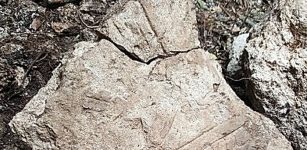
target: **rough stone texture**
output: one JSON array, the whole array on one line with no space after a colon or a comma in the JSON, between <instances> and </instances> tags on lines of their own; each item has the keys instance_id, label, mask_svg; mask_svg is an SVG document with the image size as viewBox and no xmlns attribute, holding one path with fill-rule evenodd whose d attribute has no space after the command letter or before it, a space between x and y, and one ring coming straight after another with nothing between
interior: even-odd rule
<instances>
[{"instance_id":1,"label":"rough stone texture","mask_svg":"<svg viewBox=\"0 0 307 150\"><path fill-rule=\"evenodd\" d=\"M88 43L84 42L77 44L74 56L59 71L55 71L55 74L49 82L47 87L43 88L27 105L23 111L15 116L10 125L21 137L35 149L152 149L156 148L185 149L245 149L249 148L262 149L291 149L289 143L279 132L271 121L247 108L234 94L224 80L218 69L218 64L213 60L209 58L209 54L200 49L154 62L148 65L131 60L108 41L103 40L98 43Z\"/></svg>"},{"instance_id":2,"label":"rough stone texture","mask_svg":"<svg viewBox=\"0 0 307 150\"><path fill-rule=\"evenodd\" d=\"M190 22L195 22L196 18L194 5L192 1L187 1L183 2L174 0L165 1L147 0L139 0L135 1L129 1L122 12L108 20L106 24L107 28L103 32L110 37L116 44L124 45L127 50L137 55L146 62L159 55L163 55L181 51L186 51L199 46L199 41L195 40L198 36L197 28Z\"/></svg>"},{"instance_id":3,"label":"rough stone texture","mask_svg":"<svg viewBox=\"0 0 307 150\"><path fill-rule=\"evenodd\" d=\"M129 12L135 12L127 16L135 19L123 19L126 23L128 29L136 29L137 32L154 30L145 25L129 24L129 21L137 20L145 15L155 27L156 32L160 34L167 30L165 35L158 35L152 36L153 39L163 36L163 39L157 39L159 47L162 42L167 54L162 49L164 57L156 57L161 55L155 44L147 46L150 52L139 49L128 49L138 41L143 42L147 39L139 39L138 33L129 35L129 32L120 32L124 35L109 34L107 40L103 39L99 42L82 42L75 45L75 50L72 56L64 61L62 66L55 70L53 76L48 83L26 106L23 111L17 114L10 123L12 130L34 149L205 149L209 150L230 149L254 149L287 150L292 149L290 144L277 129L272 121L246 107L235 94L224 80L218 64L213 56L201 49L187 50L198 47L199 43L193 27L196 21L188 16L195 16L191 2L161 1L132 1L127 3L122 14L118 14L115 18ZM131 59L131 52L145 60L153 56L158 58L150 63L146 63ZM129 38L127 44L121 41L127 34ZM131 50L129 54L120 46L124 46L126 50ZM183 16L176 14L186 14L186 19L182 19ZM114 29L108 26L109 32ZM175 54L171 51L181 51ZM181 29L185 24L187 28ZM163 4L157 6L158 2Z\"/></svg>"},{"instance_id":4,"label":"rough stone texture","mask_svg":"<svg viewBox=\"0 0 307 150\"><path fill-rule=\"evenodd\" d=\"M261 32L256 32L248 43L246 50L248 59L244 64L247 64L245 70L249 70L250 81L248 83L252 101L255 109L264 113L268 116L275 122L282 133L291 141L294 148L305 150L307 149L307 86L307 60L306 37L306 27L307 23L306 18L306 10L307 4L305 0L297 0L293 1L281 1L281 12L280 19L271 20L271 22L267 23L262 27Z\"/></svg>"}]
</instances>

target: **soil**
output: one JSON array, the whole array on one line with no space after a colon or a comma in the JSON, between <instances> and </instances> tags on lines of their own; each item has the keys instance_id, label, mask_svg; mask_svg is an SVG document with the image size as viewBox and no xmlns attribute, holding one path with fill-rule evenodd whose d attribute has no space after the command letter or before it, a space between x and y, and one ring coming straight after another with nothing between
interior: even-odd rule
<instances>
[{"instance_id":1,"label":"soil","mask_svg":"<svg viewBox=\"0 0 307 150\"><path fill-rule=\"evenodd\" d=\"M30 99L37 94L38 90L46 84L52 75L53 70L60 65L62 57L71 51L74 44L80 41L84 41L95 40L96 36L92 29L88 26L99 20L101 16L105 16L109 8L117 2L114 0L96 0L100 5L96 5L93 3L85 5L88 7L82 7L82 2L78 0L65 1L21 0L0 0L0 149L5 149L9 150L14 149L30 149L27 145L20 140L10 129L8 124L15 114L21 111ZM93 11L98 9L101 11Z\"/></svg>"}]
</instances>

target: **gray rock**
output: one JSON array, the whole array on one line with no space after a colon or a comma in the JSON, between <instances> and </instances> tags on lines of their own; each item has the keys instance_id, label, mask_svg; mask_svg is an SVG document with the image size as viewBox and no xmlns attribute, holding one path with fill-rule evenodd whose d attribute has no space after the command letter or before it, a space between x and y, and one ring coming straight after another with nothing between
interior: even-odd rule
<instances>
[{"instance_id":1,"label":"gray rock","mask_svg":"<svg viewBox=\"0 0 307 150\"><path fill-rule=\"evenodd\" d=\"M245 70L249 70L251 79L248 83L249 88L249 92L252 96L252 101L257 110L263 112L272 119L283 134L291 141L294 148L299 149L307 149L307 94L307 55L306 40L306 36L300 36L305 32L304 27L307 23L303 18L297 17L296 10L306 14L307 3L303 0L299 0L297 1L290 1L287 4L285 1L281 1L281 22L277 19L267 23L263 27L262 32L254 34L254 38L251 38L246 48L248 59L244 66L246 66ZM297 24L299 21L301 25ZM296 8L302 8L297 10Z\"/></svg>"},{"instance_id":2,"label":"gray rock","mask_svg":"<svg viewBox=\"0 0 307 150\"><path fill-rule=\"evenodd\" d=\"M232 49L230 51L229 58L230 62L228 64L227 68L227 72L231 74L229 75L233 75L237 72L242 69L241 66L240 61L241 63L241 58L243 54L244 49L247 43L247 39L249 36L248 32L247 34L242 34L234 38L233 44L232 45Z\"/></svg>"}]
</instances>

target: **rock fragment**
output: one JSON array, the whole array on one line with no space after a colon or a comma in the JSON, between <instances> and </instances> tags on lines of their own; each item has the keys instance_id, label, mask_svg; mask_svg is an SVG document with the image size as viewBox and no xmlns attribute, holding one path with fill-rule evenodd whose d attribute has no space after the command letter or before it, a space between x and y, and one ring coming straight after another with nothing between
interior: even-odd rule
<instances>
[{"instance_id":1,"label":"rock fragment","mask_svg":"<svg viewBox=\"0 0 307 150\"><path fill-rule=\"evenodd\" d=\"M56 22L52 22L51 25L52 28L57 34L62 35L75 35L79 33L80 28L77 26L70 23Z\"/></svg>"},{"instance_id":2,"label":"rock fragment","mask_svg":"<svg viewBox=\"0 0 307 150\"><path fill-rule=\"evenodd\" d=\"M10 35L8 34L6 29L1 27L0 28L0 38L4 38L8 36Z\"/></svg>"},{"instance_id":3,"label":"rock fragment","mask_svg":"<svg viewBox=\"0 0 307 150\"><path fill-rule=\"evenodd\" d=\"M307 23L303 16L297 14L297 11L305 15L307 4L305 0L299 0L295 1L280 1L280 8L281 12L280 19L277 17L259 28L263 29L255 32L246 47L247 57L246 61L244 63L244 69L248 71L247 75L250 80L246 83L248 86L250 98L254 108L270 117L274 121L281 132L292 142L292 146L296 149L307 149L307 100L307 92L307 54L306 35L304 35L304 27Z\"/></svg>"},{"instance_id":4,"label":"rock fragment","mask_svg":"<svg viewBox=\"0 0 307 150\"><path fill-rule=\"evenodd\" d=\"M170 54L176 52L189 50L199 46L199 41L195 40L198 36L197 28L190 22L196 22L195 10L192 8L193 2L191 1L183 2L171 0L172 1L160 1L150 0L148 1L141 0L137 1L130 1L125 5L124 10L106 21L107 28L103 31L107 35L115 42L126 47L128 51L137 55L146 62L159 55Z\"/></svg>"},{"instance_id":5,"label":"rock fragment","mask_svg":"<svg viewBox=\"0 0 307 150\"><path fill-rule=\"evenodd\" d=\"M133 61L119 50L109 41L103 40L98 43L82 42L76 45L73 58L69 59L54 75L45 88L41 89L39 93L30 101L22 112L16 115L10 124L13 130L35 149L67 149L71 148L90 149L111 149L115 148L142 149L156 148L165 149L198 149L202 148L215 149L245 149L251 147L255 147L259 149L291 149L289 142L282 136L271 121L247 108L235 95L225 81L219 71L217 62L210 59L209 54L200 49L181 54L158 61L153 62L149 65ZM219 84L217 89L215 84Z\"/></svg>"},{"instance_id":6,"label":"rock fragment","mask_svg":"<svg viewBox=\"0 0 307 150\"><path fill-rule=\"evenodd\" d=\"M240 64L242 57L244 49L247 43L247 39L249 36L248 32L247 34L242 34L234 38L233 45L232 43L232 48L229 55L230 62L228 64L227 68L227 72L231 74L229 75L234 75L235 73L241 69L242 69Z\"/></svg>"},{"instance_id":7,"label":"rock fragment","mask_svg":"<svg viewBox=\"0 0 307 150\"><path fill-rule=\"evenodd\" d=\"M30 26L31 29L38 30L41 25L42 22L41 21L39 18L34 18Z\"/></svg>"}]
</instances>

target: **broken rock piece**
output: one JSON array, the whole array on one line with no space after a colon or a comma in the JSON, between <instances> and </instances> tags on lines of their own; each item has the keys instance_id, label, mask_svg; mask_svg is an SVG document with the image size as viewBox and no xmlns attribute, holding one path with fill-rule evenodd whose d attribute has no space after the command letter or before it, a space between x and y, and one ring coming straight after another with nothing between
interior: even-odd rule
<instances>
[{"instance_id":1,"label":"broken rock piece","mask_svg":"<svg viewBox=\"0 0 307 150\"><path fill-rule=\"evenodd\" d=\"M70 59L57 71L49 82L26 106L24 110L16 115L10 124L13 130L17 134L34 149L112 149L116 147L120 149L148 149L152 148L169 149L246 149L250 147L255 147L261 149L272 149L287 150L291 149L290 143L282 136L271 121L247 108L237 97L225 81L219 71L217 62L209 58L209 54L200 49L153 62L149 65L132 60L115 47L111 42L103 40L98 43L82 42L76 45L74 57ZM219 84L218 89L213 85Z\"/></svg>"},{"instance_id":2,"label":"broken rock piece","mask_svg":"<svg viewBox=\"0 0 307 150\"><path fill-rule=\"evenodd\" d=\"M80 27L79 29L79 27L69 23L57 22L52 22L51 25L52 29L58 34L61 35L65 34L66 35L72 35L79 34Z\"/></svg>"},{"instance_id":3,"label":"broken rock piece","mask_svg":"<svg viewBox=\"0 0 307 150\"><path fill-rule=\"evenodd\" d=\"M37 16L36 18L34 18L30 26L30 28L34 30L38 30L41 25L42 22L41 21Z\"/></svg>"},{"instance_id":4,"label":"broken rock piece","mask_svg":"<svg viewBox=\"0 0 307 150\"><path fill-rule=\"evenodd\" d=\"M230 51L229 58L230 62L229 62L227 67L227 71L230 75L234 75L236 72L242 69L240 64L241 62L242 57L244 49L247 43L247 39L249 36L248 32L247 34L242 34L234 38L233 44L232 45L232 49Z\"/></svg>"},{"instance_id":5,"label":"broken rock piece","mask_svg":"<svg viewBox=\"0 0 307 150\"><path fill-rule=\"evenodd\" d=\"M276 128L272 121L246 107L238 98L225 81L218 64L208 53L201 49L197 49L199 43L196 29L192 28L196 22L195 13L192 9L193 5L191 1L143 1L129 1L125 6L123 12L111 18L105 31L106 37L99 42L81 42L75 45L75 49L70 59L63 60L63 65L54 71L54 75L50 80L26 106L23 111L17 114L10 123L10 128L34 149L152 149L246 149L250 148L276 150L292 150L290 144ZM148 63L151 57L157 58ZM132 58L138 57L145 61Z\"/></svg>"},{"instance_id":6,"label":"broken rock piece","mask_svg":"<svg viewBox=\"0 0 307 150\"><path fill-rule=\"evenodd\" d=\"M127 50L138 55L144 62L148 62L151 59L159 55L165 55L182 51L186 51L200 46L198 39L197 41L198 35L196 24L196 19L194 6L192 1L183 2L174 0L167 1L145 0L139 0L137 1L130 1L125 4L123 11L113 16L108 20L106 22L106 27L103 32L111 38L115 43L125 46Z\"/></svg>"},{"instance_id":7,"label":"broken rock piece","mask_svg":"<svg viewBox=\"0 0 307 150\"><path fill-rule=\"evenodd\" d=\"M307 57L306 36L304 26L307 26L306 12L307 2L304 0L281 0L278 9L282 10L280 16L275 16L268 22L262 25L260 30L257 31L247 44L246 49L247 56L243 66L244 70L248 70L247 77L250 79L246 83L248 87L251 103L255 110L257 110L265 114L273 120L281 132L292 142L292 146L296 149L307 149L307 95Z\"/></svg>"},{"instance_id":8,"label":"broken rock piece","mask_svg":"<svg viewBox=\"0 0 307 150\"><path fill-rule=\"evenodd\" d=\"M57 22L52 22L51 27L52 25L52 28L56 33L60 33L64 31L64 30L69 28L69 25L65 23Z\"/></svg>"}]
</instances>

